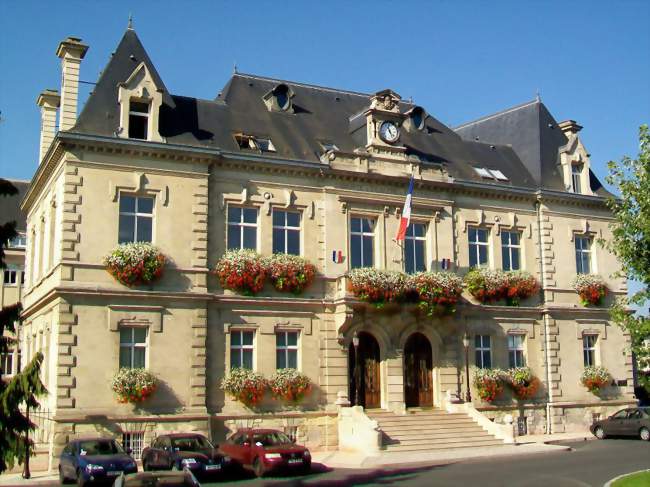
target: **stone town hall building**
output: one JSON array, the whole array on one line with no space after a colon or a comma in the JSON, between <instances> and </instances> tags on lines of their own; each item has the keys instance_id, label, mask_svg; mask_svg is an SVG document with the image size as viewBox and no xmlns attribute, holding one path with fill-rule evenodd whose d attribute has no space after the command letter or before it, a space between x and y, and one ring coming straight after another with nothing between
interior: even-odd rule
<instances>
[{"instance_id":1,"label":"stone town hall building","mask_svg":"<svg viewBox=\"0 0 650 487\"><path fill-rule=\"evenodd\" d=\"M577 272L601 274L610 291L606 302L626 292L626 280L610 277L620 266L595 240L608 237L612 217L605 205L606 192L590 168L589 156L578 137L579 125L572 121L557 123L539 99L452 129L388 89L372 95L236 73L212 100L170 94L134 31L128 29L77 117L79 69L88 47L75 37L62 41L55 53L62 59L62 92L45 90L37 100L42 112L40 164L21 205L28 218L22 339L23 364L39 350L46 356L43 376L50 393L43 403L49 418L42 426L54 467L63 444L73 435L102 430L138 447L163 430L202 430L219 441L230 427L262 417L229 398L219 388L220 380L232 366L245 365L268 375L287 360L311 378L316 387L301 409L276 414L268 423L297 427L299 438L314 448L345 447L340 426L346 420L376 432L376 425L361 412L336 406L354 397L351 362L352 338L358 335L363 381L358 401L371 414L392 410L398 423L406 408L454 409L453 398L465 397L464 334L470 334L470 368L479 361L494 368L528 364L544 385L534 399L520 405L507 396L491 405L476 398L462 410L492 432L508 413L525 418L529 432L562 431L585 427L593 417L632 402L632 365L627 336L609 321L607 306L583 307L570 283ZM358 265L405 271L441 269L443 262L461 276L473 265L529 270L541 283L541 292L516 307L480 304L466 293L453 316L431 318L409 306L377 311L348 293L345 274ZM282 251L302 255L318 267L315 283L298 297L267 290L253 297L222 290L211 270L228 247L249 247L264 255ZM150 286L125 288L106 272L101 259L122 241L152 241L170 260L161 279ZM142 407L118 404L109 384L119 365L147 367L162 383ZM587 361L605 366L614 379L606 394L596 397L579 384L579 376ZM411 172L415 174L411 223L403 253L394 241Z\"/></svg>"}]
</instances>

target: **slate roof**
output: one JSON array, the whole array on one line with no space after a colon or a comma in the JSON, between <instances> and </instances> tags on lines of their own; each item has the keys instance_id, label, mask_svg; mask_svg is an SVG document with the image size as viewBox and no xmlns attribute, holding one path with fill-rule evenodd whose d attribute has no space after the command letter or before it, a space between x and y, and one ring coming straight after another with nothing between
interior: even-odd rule
<instances>
[{"instance_id":1,"label":"slate roof","mask_svg":"<svg viewBox=\"0 0 650 487\"><path fill-rule=\"evenodd\" d=\"M167 90L135 32L128 28L82 111L72 132L113 137L119 127L118 84L126 80L140 63L144 62L163 93L159 130L168 143L215 149L231 152L250 152L239 148L233 134L239 133L270 138L277 152L264 154L269 159L289 159L326 165L320 158L323 150L319 142L331 142L346 153L365 147L365 120L361 114L369 107L371 95L252 75L235 73L218 96L213 100L171 95ZM547 136L536 135L535 128L552 117L544 107L532 104L530 109L520 113L526 123L518 122L516 116L493 126L505 129L505 133L497 137L496 130L487 121L454 131L429 114L424 131L409 132L403 128L400 141L407 149L407 153L417 155L423 162L444 163L450 175L458 180L538 189L541 172L544 187L564 190L554 165L558 146L567 141L557 127ZM269 111L262 97L280 83L288 84L295 95L292 99L294 113ZM498 169L510 179L506 182L484 179L472 167ZM473 130L495 136L473 140ZM412 108L414 104L403 102L399 106L402 114ZM523 129L523 137L514 137L517 128ZM544 163L540 171L539 160Z\"/></svg>"},{"instance_id":2,"label":"slate roof","mask_svg":"<svg viewBox=\"0 0 650 487\"><path fill-rule=\"evenodd\" d=\"M14 180L8 179L8 181L15 186L18 191L17 194L10 196L0 196L0 224L12 221L16 221L16 230L23 232L26 232L26 216L20 209L20 204L28 189L29 189L30 181Z\"/></svg>"},{"instance_id":3,"label":"slate roof","mask_svg":"<svg viewBox=\"0 0 650 487\"><path fill-rule=\"evenodd\" d=\"M565 191L560 165L559 148L567 144L568 140L547 108L540 99L537 99L456 127L455 131L466 140L479 141L486 143L511 145L532 176L539 187L560 191ZM598 195L606 196L610 194L602 185L593 172L589 171L592 190Z\"/></svg>"}]
</instances>

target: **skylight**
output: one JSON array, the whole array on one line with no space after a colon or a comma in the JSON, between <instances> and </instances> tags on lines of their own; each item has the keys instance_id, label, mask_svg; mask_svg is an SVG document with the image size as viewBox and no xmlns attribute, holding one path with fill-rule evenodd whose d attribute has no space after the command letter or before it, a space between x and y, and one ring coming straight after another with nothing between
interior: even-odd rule
<instances>
[{"instance_id":1,"label":"skylight","mask_svg":"<svg viewBox=\"0 0 650 487\"><path fill-rule=\"evenodd\" d=\"M337 145L331 142L320 142L320 144L322 147L324 151L339 151L339 149Z\"/></svg>"},{"instance_id":2,"label":"skylight","mask_svg":"<svg viewBox=\"0 0 650 487\"><path fill-rule=\"evenodd\" d=\"M496 169L490 169L489 172L498 180L503 181L507 181L509 180L500 170Z\"/></svg>"},{"instance_id":3,"label":"skylight","mask_svg":"<svg viewBox=\"0 0 650 487\"><path fill-rule=\"evenodd\" d=\"M237 142L240 149L248 149L259 150L263 152L276 152L276 149L270 138L258 137L250 135L240 134L235 134L235 138Z\"/></svg>"},{"instance_id":4,"label":"skylight","mask_svg":"<svg viewBox=\"0 0 650 487\"><path fill-rule=\"evenodd\" d=\"M255 138L255 141L259 149L264 152L276 152L276 150L270 138Z\"/></svg>"},{"instance_id":5,"label":"skylight","mask_svg":"<svg viewBox=\"0 0 650 487\"><path fill-rule=\"evenodd\" d=\"M474 167L475 172L480 176L484 178L493 179L493 177L492 175L487 169L483 168Z\"/></svg>"}]
</instances>

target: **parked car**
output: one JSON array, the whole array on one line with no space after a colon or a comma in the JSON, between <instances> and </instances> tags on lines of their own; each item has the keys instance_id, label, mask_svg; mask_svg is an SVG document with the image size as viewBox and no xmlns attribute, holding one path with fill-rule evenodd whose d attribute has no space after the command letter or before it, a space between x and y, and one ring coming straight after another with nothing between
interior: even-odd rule
<instances>
[{"instance_id":1,"label":"parked car","mask_svg":"<svg viewBox=\"0 0 650 487\"><path fill-rule=\"evenodd\" d=\"M602 420L596 421L591 425L590 430L597 438L602 439L608 436L637 436L646 441L650 441L650 407L640 407L638 408L629 408L619 411L607 418Z\"/></svg>"},{"instance_id":2,"label":"parked car","mask_svg":"<svg viewBox=\"0 0 650 487\"><path fill-rule=\"evenodd\" d=\"M107 482L113 483L114 479L123 473L137 473L137 465L130 453L125 451L119 443L110 438L96 438L83 438L70 441L65 447L60 457L59 469L59 476L62 484L74 480L81 486L94 482L98 483Z\"/></svg>"},{"instance_id":3,"label":"parked car","mask_svg":"<svg viewBox=\"0 0 650 487\"><path fill-rule=\"evenodd\" d=\"M144 449L141 456L143 470L147 471L154 470L182 470L186 468L198 477L223 474L229 470L231 459L210 443L206 437L200 434L169 434L158 436L153 442L151 446Z\"/></svg>"},{"instance_id":4,"label":"parked car","mask_svg":"<svg viewBox=\"0 0 650 487\"><path fill-rule=\"evenodd\" d=\"M271 472L283 471L287 472L306 473L311 470L311 454L306 447L294 444L282 431L267 429L253 429L247 428L239 430L226 441L220 445L221 449L232 458L233 462L240 466L253 469L254 473L259 477Z\"/></svg>"},{"instance_id":5,"label":"parked car","mask_svg":"<svg viewBox=\"0 0 650 487\"><path fill-rule=\"evenodd\" d=\"M190 470L185 469L182 471L177 471L171 472L167 471L149 472L144 472L127 475L123 474L116 478L113 487L156 487L160 486L169 487L200 487L200 484Z\"/></svg>"}]
</instances>

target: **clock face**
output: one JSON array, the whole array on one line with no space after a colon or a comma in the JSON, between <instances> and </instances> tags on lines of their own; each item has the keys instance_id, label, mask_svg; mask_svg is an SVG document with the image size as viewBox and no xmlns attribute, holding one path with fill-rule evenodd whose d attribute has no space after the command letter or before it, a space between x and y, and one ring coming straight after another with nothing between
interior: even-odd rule
<instances>
[{"instance_id":1,"label":"clock face","mask_svg":"<svg viewBox=\"0 0 650 487\"><path fill-rule=\"evenodd\" d=\"M391 122L383 122L380 127L379 132L381 139L388 143L394 143L399 137L399 130L395 124Z\"/></svg>"}]
</instances>

